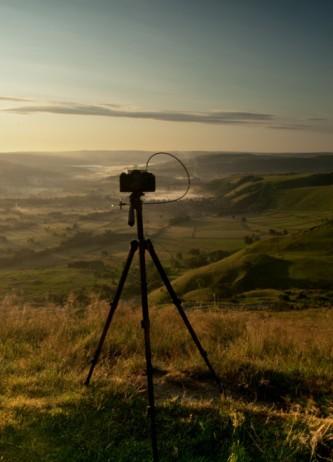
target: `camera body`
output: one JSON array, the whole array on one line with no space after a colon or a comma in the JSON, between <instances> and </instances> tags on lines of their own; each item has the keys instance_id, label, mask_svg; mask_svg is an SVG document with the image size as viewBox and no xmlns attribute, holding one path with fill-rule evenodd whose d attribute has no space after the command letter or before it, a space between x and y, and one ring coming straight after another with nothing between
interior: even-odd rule
<instances>
[{"instance_id":1,"label":"camera body","mask_svg":"<svg viewBox=\"0 0 333 462\"><path fill-rule=\"evenodd\" d=\"M134 169L136 170L131 170L126 173L125 172L120 175L120 192L128 192L132 193L147 192L155 192L156 188L155 176L151 173L144 170L140 170Z\"/></svg>"}]
</instances>

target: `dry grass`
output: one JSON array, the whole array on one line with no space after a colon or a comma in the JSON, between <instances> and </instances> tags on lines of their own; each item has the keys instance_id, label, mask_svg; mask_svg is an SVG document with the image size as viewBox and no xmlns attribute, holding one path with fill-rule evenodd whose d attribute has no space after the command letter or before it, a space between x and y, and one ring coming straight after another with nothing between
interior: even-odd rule
<instances>
[{"instance_id":1,"label":"dry grass","mask_svg":"<svg viewBox=\"0 0 333 462\"><path fill-rule=\"evenodd\" d=\"M281 313L198 310L190 312L190 318L226 388L226 397L220 399L199 355L173 307L151 309L152 348L160 426L160 444L166 460L225 461L231 462L252 461L272 461L332 460L333 426L333 310L313 310ZM149 444L143 423L145 402L145 372L140 310L122 304L118 310L90 388L82 387L90 357L96 345L107 311L107 305L94 298L86 309L78 308L72 298L65 306L30 307L11 299L5 299L0 307L1 412L0 419L0 460L20 462L45 461L116 461L149 460Z\"/></svg>"}]
</instances>

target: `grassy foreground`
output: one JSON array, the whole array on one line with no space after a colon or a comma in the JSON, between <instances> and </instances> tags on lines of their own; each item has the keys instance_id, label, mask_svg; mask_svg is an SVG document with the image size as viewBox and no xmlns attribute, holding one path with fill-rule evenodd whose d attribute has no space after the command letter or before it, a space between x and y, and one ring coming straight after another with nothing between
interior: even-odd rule
<instances>
[{"instance_id":1,"label":"grassy foreground","mask_svg":"<svg viewBox=\"0 0 333 462\"><path fill-rule=\"evenodd\" d=\"M289 462L296 461L328 461L333 459L333 310L323 309L294 312L251 312L191 311L190 318L220 375L226 387L226 396L220 397L188 335L172 307L151 309L152 341L158 415L158 432L161 461ZM151 460L146 415L145 373L140 314L138 307L120 306L90 388L83 387L89 357L94 350L108 307L94 299L85 310L76 307L73 300L62 307L33 308L8 299L1 304L0 343L0 461L5 462L126 462L142 462Z\"/></svg>"}]
</instances>

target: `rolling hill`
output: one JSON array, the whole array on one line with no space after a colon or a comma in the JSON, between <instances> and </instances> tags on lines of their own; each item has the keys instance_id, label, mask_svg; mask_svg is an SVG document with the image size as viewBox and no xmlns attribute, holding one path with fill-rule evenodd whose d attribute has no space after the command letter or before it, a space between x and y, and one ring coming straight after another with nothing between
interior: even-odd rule
<instances>
[{"instance_id":1,"label":"rolling hill","mask_svg":"<svg viewBox=\"0 0 333 462\"><path fill-rule=\"evenodd\" d=\"M216 206L221 213L247 213L260 212L271 209L278 210L282 210L325 211L333 211L333 173L322 173L320 174L290 174L258 176L259 175L237 176L215 180L205 185L209 192L215 196Z\"/></svg>"},{"instance_id":2,"label":"rolling hill","mask_svg":"<svg viewBox=\"0 0 333 462\"><path fill-rule=\"evenodd\" d=\"M257 242L219 261L187 272L174 280L174 286L178 294L190 300L198 300L229 297L255 290L276 289L280 290L293 289L312 289L333 290L333 220L305 231L301 231L287 236L280 236ZM153 301L158 302L164 301L168 298L161 288L152 293Z\"/></svg>"}]
</instances>

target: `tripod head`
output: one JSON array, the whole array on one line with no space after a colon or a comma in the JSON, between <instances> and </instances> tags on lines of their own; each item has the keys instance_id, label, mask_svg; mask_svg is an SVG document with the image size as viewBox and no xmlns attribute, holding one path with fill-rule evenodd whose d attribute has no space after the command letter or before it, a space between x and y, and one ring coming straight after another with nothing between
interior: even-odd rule
<instances>
[{"instance_id":1,"label":"tripod head","mask_svg":"<svg viewBox=\"0 0 333 462\"><path fill-rule=\"evenodd\" d=\"M130 200L129 204L122 202L119 203L121 209L123 205L129 205L128 225L132 227L137 223L138 240L143 240L144 238L143 228L142 205L143 203L142 198L145 192L155 192L156 188L156 180L155 175L148 171L148 165L151 159L158 155L167 155L175 159L183 168L187 177L187 186L185 191L181 195L174 199L168 200L146 202L146 204L165 204L177 202L183 199L187 194L190 188L191 181L189 172L183 162L178 157L173 154L165 152L156 152L149 157L147 161L145 170L134 169L120 175L120 192L126 192L130 193Z\"/></svg>"},{"instance_id":2,"label":"tripod head","mask_svg":"<svg viewBox=\"0 0 333 462\"><path fill-rule=\"evenodd\" d=\"M131 193L130 197L128 221L129 226L134 226L135 222L135 210L137 214L142 214L142 200L141 198L144 194L144 192L154 192L156 188L156 183L155 176L151 173L146 170L140 170L137 169L133 170L129 170L128 173L122 173L120 176L120 192L129 192Z\"/></svg>"}]
</instances>

